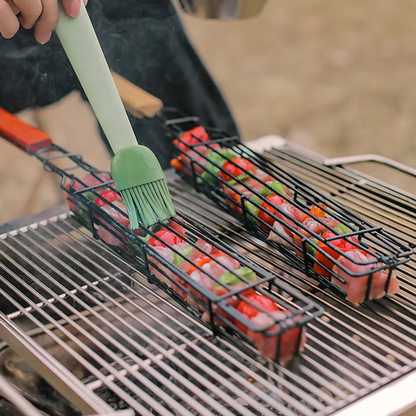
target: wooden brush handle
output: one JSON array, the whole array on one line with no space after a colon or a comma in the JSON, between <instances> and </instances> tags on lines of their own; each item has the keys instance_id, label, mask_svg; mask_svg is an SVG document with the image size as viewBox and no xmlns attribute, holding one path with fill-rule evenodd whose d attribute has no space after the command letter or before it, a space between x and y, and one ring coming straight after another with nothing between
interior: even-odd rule
<instances>
[{"instance_id":1,"label":"wooden brush handle","mask_svg":"<svg viewBox=\"0 0 416 416\"><path fill-rule=\"evenodd\" d=\"M143 116L152 118L162 109L163 105L162 101L116 73L112 72L112 75L123 103L127 111L137 117L142 118Z\"/></svg>"},{"instance_id":2,"label":"wooden brush handle","mask_svg":"<svg viewBox=\"0 0 416 416\"><path fill-rule=\"evenodd\" d=\"M13 144L29 153L30 152L36 152L51 146L52 144L51 138L45 133L19 119L19 118L3 109L0 108L0 136L4 138Z\"/></svg>"}]
</instances>

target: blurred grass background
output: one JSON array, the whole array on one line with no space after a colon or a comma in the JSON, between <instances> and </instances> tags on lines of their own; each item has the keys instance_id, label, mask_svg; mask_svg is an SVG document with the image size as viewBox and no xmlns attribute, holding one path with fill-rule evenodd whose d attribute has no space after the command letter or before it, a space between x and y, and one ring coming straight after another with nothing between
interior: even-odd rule
<instances>
[{"instance_id":1,"label":"blurred grass background","mask_svg":"<svg viewBox=\"0 0 416 416\"><path fill-rule=\"evenodd\" d=\"M328 156L341 156L365 153L378 153L415 167L416 142L414 135L416 128L416 26L413 19L416 14L416 2L409 0L330 0L288 1L270 0L261 16L252 20L232 22L205 21L184 16L184 23L193 42L224 93L240 126L244 139L249 140L268 134L278 134L291 141ZM56 188L56 181L43 175L41 165L0 140L0 222L39 211L61 201L63 196ZM103 167L109 163L107 155L91 142L91 136L98 135L93 120L88 116L84 122L80 114L81 103L75 94L56 106L38 112L35 118L30 114L22 115L54 136L56 142L84 155L90 163ZM377 166L364 166L364 170L414 193L414 180ZM71 115L61 109L71 104L75 110Z\"/></svg>"}]
</instances>

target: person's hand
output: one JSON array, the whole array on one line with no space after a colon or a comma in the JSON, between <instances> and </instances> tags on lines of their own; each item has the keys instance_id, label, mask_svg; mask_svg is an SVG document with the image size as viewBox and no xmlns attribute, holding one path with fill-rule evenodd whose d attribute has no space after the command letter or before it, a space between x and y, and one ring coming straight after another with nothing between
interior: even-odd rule
<instances>
[{"instance_id":1,"label":"person's hand","mask_svg":"<svg viewBox=\"0 0 416 416\"><path fill-rule=\"evenodd\" d=\"M58 21L58 0L0 0L0 32L4 38L12 38L20 28L20 23L26 30L35 27L35 37L38 42L43 44L49 41L53 29L55 28ZM75 18L79 13L81 0L61 0L63 8L68 15ZM20 22L17 16L20 12ZM83 0L85 5L88 0Z\"/></svg>"}]
</instances>

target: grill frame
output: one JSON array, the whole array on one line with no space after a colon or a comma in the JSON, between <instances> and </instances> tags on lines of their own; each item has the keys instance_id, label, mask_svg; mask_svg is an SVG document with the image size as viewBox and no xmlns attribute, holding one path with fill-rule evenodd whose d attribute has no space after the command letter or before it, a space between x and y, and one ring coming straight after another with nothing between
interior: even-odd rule
<instances>
[{"instance_id":1,"label":"grill frame","mask_svg":"<svg viewBox=\"0 0 416 416\"><path fill-rule=\"evenodd\" d=\"M412 393L405 389L407 377L403 376L399 378L396 378L397 375L391 374L391 377L389 377L389 381L384 380L382 383L382 380L379 380L378 384L384 384L384 383L393 382L393 378L396 380L392 386L387 385L383 390L375 390L375 392L363 399L361 403L357 402L345 408L337 413L337 408L336 406L331 409L331 414L336 414L342 416L351 414L357 414L355 409L365 409L365 403L370 403L370 400L374 397L377 402L379 406L377 409L380 411L377 414L381 416L383 415L388 416L386 415L396 414L400 411L405 410L404 407L409 408L411 404L415 404L414 399ZM344 312L350 317L351 313L351 319L355 320L360 317L363 312L365 313L366 309L358 314L355 312L355 308L345 305L339 304L339 301L335 300L329 295L323 292L315 287L314 290L315 296L325 296L324 300L331 306L331 302L336 302L333 304L346 308ZM403 399L404 395L407 401L403 400L403 401L398 400L393 403L389 396L382 394L383 391L387 391L399 393L400 392L401 394L400 398ZM361 325L362 330L367 330L370 337L372 334L371 327L367 328L372 319L366 318L363 314L362 319L365 321ZM410 373L409 374L409 377L415 377L415 371L414 369L409 373L410 369L403 369L402 374ZM286 372L283 374L293 374L287 369L282 368L279 370ZM358 398L356 395L352 395L352 397L349 397L349 401L354 401ZM299 286L301 280L298 278L295 282L295 286ZM49 366L49 359L42 364L47 367ZM342 402L342 407L346 406L348 403L345 401ZM25 356L30 362L31 355ZM45 214L40 217L43 219L48 216ZM380 328L379 322L376 326L376 328ZM42 372L45 373L45 368L42 368ZM184 199L183 203L185 204L188 202ZM286 267L283 263L280 267ZM359 340L357 345L363 342ZM323 325L320 321L319 319L319 325ZM311 353L308 349L307 354ZM198 209L197 205L194 209ZM368 392L364 392L364 394L368 394ZM341 406L341 402L337 404ZM2 332L5 330L2 328ZM328 328L328 326L323 327ZM325 325L328 325L326 322ZM330 322L329 325L332 325Z\"/></svg>"},{"instance_id":2,"label":"grill frame","mask_svg":"<svg viewBox=\"0 0 416 416\"><path fill-rule=\"evenodd\" d=\"M46 376L48 380L51 375L50 370L45 373L45 368L43 368L39 371ZM28 361L28 362L32 363L32 362L31 358L33 358L32 353L33 355L33 350L28 356L27 352L24 356ZM43 365L47 367L47 368L51 365L49 357L44 361ZM330 413L325 412L323 413L316 413L317 415L324 414L333 414L332 412ZM396 375L392 375L392 379L397 377L400 375L398 374L394 374ZM21 231L26 232L28 227L24 227ZM348 399L352 401L355 399L354 394L353 396ZM405 374L409 371L406 369L407 370L403 370L402 374ZM338 407L332 407L332 410L336 411ZM58 219L53 217L52 221L56 221ZM61 218L64 218L68 215L64 214ZM56 369L53 373L56 377ZM3 333L4 327L1 331L3 336ZM45 355L42 354L42 355L45 360ZM107 415L107 413L102 413L103 415ZM415 374L415 370L414 370L412 374ZM17 317L10 317L14 319ZM2 324L2 321L0 321L0 324ZM382 415L382 412L378 414ZM343 404L346 405L345 401ZM46 356L48 355L46 352Z\"/></svg>"}]
</instances>

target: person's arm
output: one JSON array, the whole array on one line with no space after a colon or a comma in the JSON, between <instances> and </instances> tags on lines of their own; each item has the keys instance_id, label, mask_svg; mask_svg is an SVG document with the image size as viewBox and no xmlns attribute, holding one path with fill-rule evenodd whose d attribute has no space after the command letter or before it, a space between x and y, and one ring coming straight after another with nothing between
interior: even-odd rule
<instances>
[{"instance_id":1,"label":"person's arm","mask_svg":"<svg viewBox=\"0 0 416 416\"><path fill-rule=\"evenodd\" d=\"M12 38L18 31L21 24L24 29L30 29L34 27L35 38L39 43L43 44L49 41L53 29L55 28L58 21L58 0L0 0L0 33L5 38ZM63 8L68 15L75 18L79 13L81 0L61 0ZM20 22L17 16L20 12ZM84 0L85 5L88 0Z\"/></svg>"}]
</instances>

